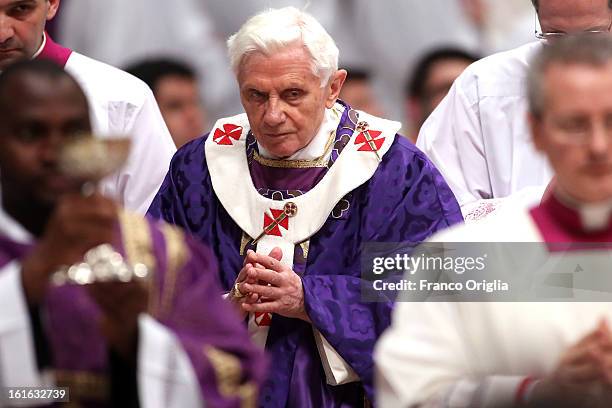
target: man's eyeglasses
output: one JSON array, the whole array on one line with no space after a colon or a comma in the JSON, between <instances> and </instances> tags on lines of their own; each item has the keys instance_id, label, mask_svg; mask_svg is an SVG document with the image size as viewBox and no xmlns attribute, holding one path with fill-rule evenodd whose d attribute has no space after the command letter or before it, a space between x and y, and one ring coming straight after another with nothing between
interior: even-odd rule
<instances>
[{"instance_id":1,"label":"man's eyeglasses","mask_svg":"<svg viewBox=\"0 0 612 408\"><path fill-rule=\"evenodd\" d=\"M597 127L600 127L600 131L604 132L610 142L612 142L612 115L608 115L601 123L593 123L589 120L585 118L576 118L556 120L549 119L545 121L550 133L554 137L557 142L569 145L584 145L590 143Z\"/></svg>"},{"instance_id":2,"label":"man's eyeglasses","mask_svg":"<svg viewBox=\"0 0 612 408\"><path fill-rule=\"evenodd\" d=\"M546 32L538 31L537 13L536 15L535 30L535 37L539 39L546 40L554 40L562 38L571 33L559 32ZM607 28L588 30L580 32L586 34L602 34L609 33L612 27L612 18Z\"/></svg>"}]
</instances>

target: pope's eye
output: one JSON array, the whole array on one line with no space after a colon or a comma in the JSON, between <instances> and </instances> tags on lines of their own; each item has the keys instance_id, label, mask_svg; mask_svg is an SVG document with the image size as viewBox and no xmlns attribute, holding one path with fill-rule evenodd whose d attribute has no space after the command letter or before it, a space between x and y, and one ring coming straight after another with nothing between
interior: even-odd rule
<instances>
[{"instance_id":1,"label":"pope's eye","mask_svg":"<svg viewBox=\"0 0 612 408\"><path fill-rule=\"evenodd\" d=\"M285 92L285 98L289 100L296 100L303 96L303 91L302 91L298 89L291 89Z\"/></svg>"},{"instance_id":2,"label":"pope's eye","mask_svg":"<svg viewBox=\"0 0 612 408\"><path fill-rule=\"evenodd\" d=\"M251 90L249 91L248 92L248 98L253 101L257 102L261 102L266 100L266 95L263 93L259 91L255 90Z\"/></svg>"}]
</instances>

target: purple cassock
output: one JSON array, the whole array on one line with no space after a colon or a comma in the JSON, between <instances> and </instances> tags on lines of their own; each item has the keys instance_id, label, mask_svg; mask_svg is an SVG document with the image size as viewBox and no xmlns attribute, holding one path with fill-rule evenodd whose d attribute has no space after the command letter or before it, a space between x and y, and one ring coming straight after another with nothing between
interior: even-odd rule
<instances>
[{"instance_id":1,"label":"purple cassock","mask_svg":"<svg viewBox=\"0 0 612 408\"><path fill-rule=\"evenodd\" d=\"M133 215L130 228L134 233L126 234L123 222L114 248L128 259L142 260L153 266L153 277L148 283L150 288L148 314L175 336L190 361L206 406L213 407L242 407L251 399L254 406L258 387L264 375L265 365L263 353L250 343L247 333L236 313L222 297L218 284L217 263L210 251L174 227ZM32 329L34 334L39 368L51 370L58 385L70 387L70 401L87 407L128 406L128 402L121 398L132 392L138 397L135 380L133 389L124 389L118 394L122 381L129 381L125 372L136 368L118 361L117 355L109 350L100 328L101 311L83 286L50 287L40 311L31 312ZM34 246L15 242L0 234L0 269L27 256ZM142 330L139 334L142 343ZM161 358L162 365L167 362Z\"/></svg>"},{"instance_id":2,"label":"purple cassock","mask_svg":"<svg viewBox=\"0 0 612 408\"><path fill-rule=\"evenodd\" d=\"M260 405L267 407L356 407L373 400L373 348L378 337L389 324L392 302L365 303L361 299L361 247L368 242L421 242L434 233L462 220L460 209L451 191L440 174L422 152L402 136L395 135L395 139L370 180L352 191L339 201L320 230L310 237L307 251L300 245L296 245L293 268L302 278L307 312L314 326L353 369L362 381L334 386L328 386L310 323L274 314L265 347L271 361L269 375L260 395ZM253 247L249 242L245 247L242 230L232 219L216 197L207 167L204 136L182 147L173 158L169 172L149 211L151 215L181 226L209 245L219 258L222 286L230 291L242 266L245 250ZM332 153L327 166L310 168L282 168L266 165L264 160L258 160L258 146L252 134L247 135L245 156L249 164L250 176L260 194L268 198L282 200L306 193L325 177L354 135L358 113L342 102L345 108L336 131ZM234 177L249 177L244 173Z\"/></svg>"}]
</instances>

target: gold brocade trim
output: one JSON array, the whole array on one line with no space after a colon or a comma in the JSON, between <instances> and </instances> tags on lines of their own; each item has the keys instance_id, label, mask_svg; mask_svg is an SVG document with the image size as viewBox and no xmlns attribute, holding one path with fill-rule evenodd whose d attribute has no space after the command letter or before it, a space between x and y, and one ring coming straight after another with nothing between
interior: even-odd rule
<instances>
[{"instance_id":1,"label":"gold brocade trim","mask_svg":"<svg viewBox=\"0 0 612 408\"><path fill-rule=\"evenodd\" d=\"M214 369L217 379L218 388L221 395L228 398L236 397L240 398L242 408L255 408L257 399L257 389L255 384L251 382L241 384L242 370L240 361L237 357L211 346L205 346L204 353Z\"/></svg>"},{"instance_id":2,"label":"gold brocade trim","mask_svg":"<svg viewBox=\"0 0 612 408\"><path fill-rule=\"evenodd\" d=\"M81 406L81 399L92 403L92 401L107 402L110 400L110 382L107 376L84 371L53 370L53 376L58 387L68 387L69 391L69 396L70 402L65 406L70 407L76 407Z\"/></svg>"},{"instance_id":3,"label":"gold brocade trim","mask_svg":"<svg viewBox=\"0 0 612 408\"><path fill-rule=\"evenodd\" d=\"M304 241L300 243L299 244L302 250L303 254L303 258L306 260L308 257L310 242L309 238L308 240Z\"/></svg>"},{"instance_id":4,"label":"gold brocade trim","mask_svg":"<svg viewBox=\"0 0 612 408\"><path fill-rule=\"evenodd\" d=\"M248 245L252 240L252 238L247 234L243 231L242 234L241 238L240 251L240 256L244 256L246 252L246 248Z\"/></svg>"},{"instance_id":5,"label":"gold brocade trim","mask_svg":"<svg viewBox=\"0 0 612 408\"><path fill-rule=\"evenodd\" d=\"M160 312L163 316L170 311L172 307L172 302L174 298L178 276L181 268L185 265L189 252L185 243L184 233L178 228L164 222L161 226L161 231L165 238L167 258L167 267L164 276L164 283L161 296L161 307Z\"/></svg>"},{"instance_id":6,"label":"gold brocade trim","mask_svg":"<svg viewBox=\"0 0 612 408\"><path fill-rule=\"evenodd\" d=\"M119 216L123 242L127 259L131 265L139 263L144 264L150 272L156 269L156 259L153 253L152 239L148 223L145 218L140 215L131 213L126 211L120 211Z\"/></svg>"},{"instance_id":7,"label":"gold brocade trim","mask_svg":"<svg viewBox=\"0 0 612 408\"><path fill-rule=\"evenodd\" d=\"M324 153L317 158L310 160L286 160L270 159L260 156L258 152L254 150L253 153L253 159L259 163L268 167L283 168L307 168L326 167L328 162L327 158L334 144L336 134L335 130L331 132L324 149Z\"/></svg>"},{"instance_id":8,"label":"gold brocade trim","mask_svg":"<svg viewBox=\"0 0 612 408\"><path fill-rule=\"evenodd\" d=\"M157 306L158 300L155 275L157 264L153 251L153 244L149 225L146 219L140 215L124 211L119 211L119 219L125 255L129 264L134 265L140 263L145 265L149 273L148 281L149 289L149 300L148 311L154 316L156 316Z\"/></svg>"}]
</instances>

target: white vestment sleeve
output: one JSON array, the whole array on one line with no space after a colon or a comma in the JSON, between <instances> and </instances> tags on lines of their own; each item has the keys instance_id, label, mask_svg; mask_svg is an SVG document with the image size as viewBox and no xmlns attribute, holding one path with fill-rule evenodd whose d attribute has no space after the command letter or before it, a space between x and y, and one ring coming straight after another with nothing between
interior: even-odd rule
<instances>
[{"instance_id":1,"label":"white vestment sleeve","mask_svg":"<svg viewBox=\"0 0 612 408\"><path fill-rule=\"evenodd\" d=\"M477 93L477 84L474 78L468 75L459 77L451 88L448 94L425 122L422 127L417 140L417 147L423 151L440 171L462 207L466 204L482 198L492 198L492 191L485 154L485 147L483 141L477 95L468 95L465 90Z\"/></svg>"},{"instance_id":2,"label":"white vestment sleeve","mask_svg":"<svg viewBox=\"0 0 612 408\"><path fill-rule=\"evenodd\" d=\"M141 315L139 319L139 333L138 366L137 371L140 403L143 408L166 408L205 407L195 371L181 344L174 334L160 323L148 315Z\"/></svg>"},{"instance_id":3,"label":"white vestment sleeve","mask_svg":"<svg viewBox=\"0 0 612 408\"><path fill-rule=\"evenodd\" d=\"M34 387L42 385L42 380L37 365L35 348L28 308L21 279L21 263L13 262L0 269L0 387Z\"/></svg>"},{"instance_id":4,"label":"white vestment sleeve","mask_svg":"<svg viewBox=\"0 0 612 408\"><path fill-rule=\"evenodd\" d=\"M313 327L314 336L317 347L326 376L326 381L328 385L336 386L358 381L360 380L358 375L346 361L333 347L318 330Z\"/></svg>"},{"instance_id":5,"label":"white vestment sleeve","mask_svg":"<svg viewBox=\"0 0 612 408\"><path fill-rule=\"evenodd\" d=\"M176 149L151 90L146 89L146 98L141 108L127 115L123 130L124 134L131 135L132 145L129 158L124 168L120 170L117 182L118 190L114 196L122 198L121 204L126 208L141 214L145 214L158 190L168 171L170 162Z\"/></svg>"},{"instance_id":6,"label":"white vestment sleeve","mask_svg":"<svg viewBox=\"0 0 612 408\"><path fill-rule=\"evenodd\" d=\"M377 405L381 407L452 407L456 408L481 407L495 407L512 405L518 388L524 377L516 376L496 376L476 377L472 364L479 357L472 354L461 336L463 319L455 303L407 303L398 302L394 312L392 325L383 335L376 347L374 356L376 368Z\"/></svg>"},{"instance_id":7,"label":"white vestment sleeve","mask_svg":"<svg viewBox=\"0 0 612 408\"><path fill-rule=\"evenodd\" d=\"M504 198L524 195L524 189L537 188L544 190L553 175L546 160L533 144L527 124L527 98L524 85L527 68L527 61L539 48L540 44L529 44L508 54L504 53L481 60L471 65L458 77L447 95L422 126L416 144L431 160L443 176L460 204L464 217L469 218L471 212L476 208L490 209L490 204L483 200Z\"/></svg>"}]
</instances>

